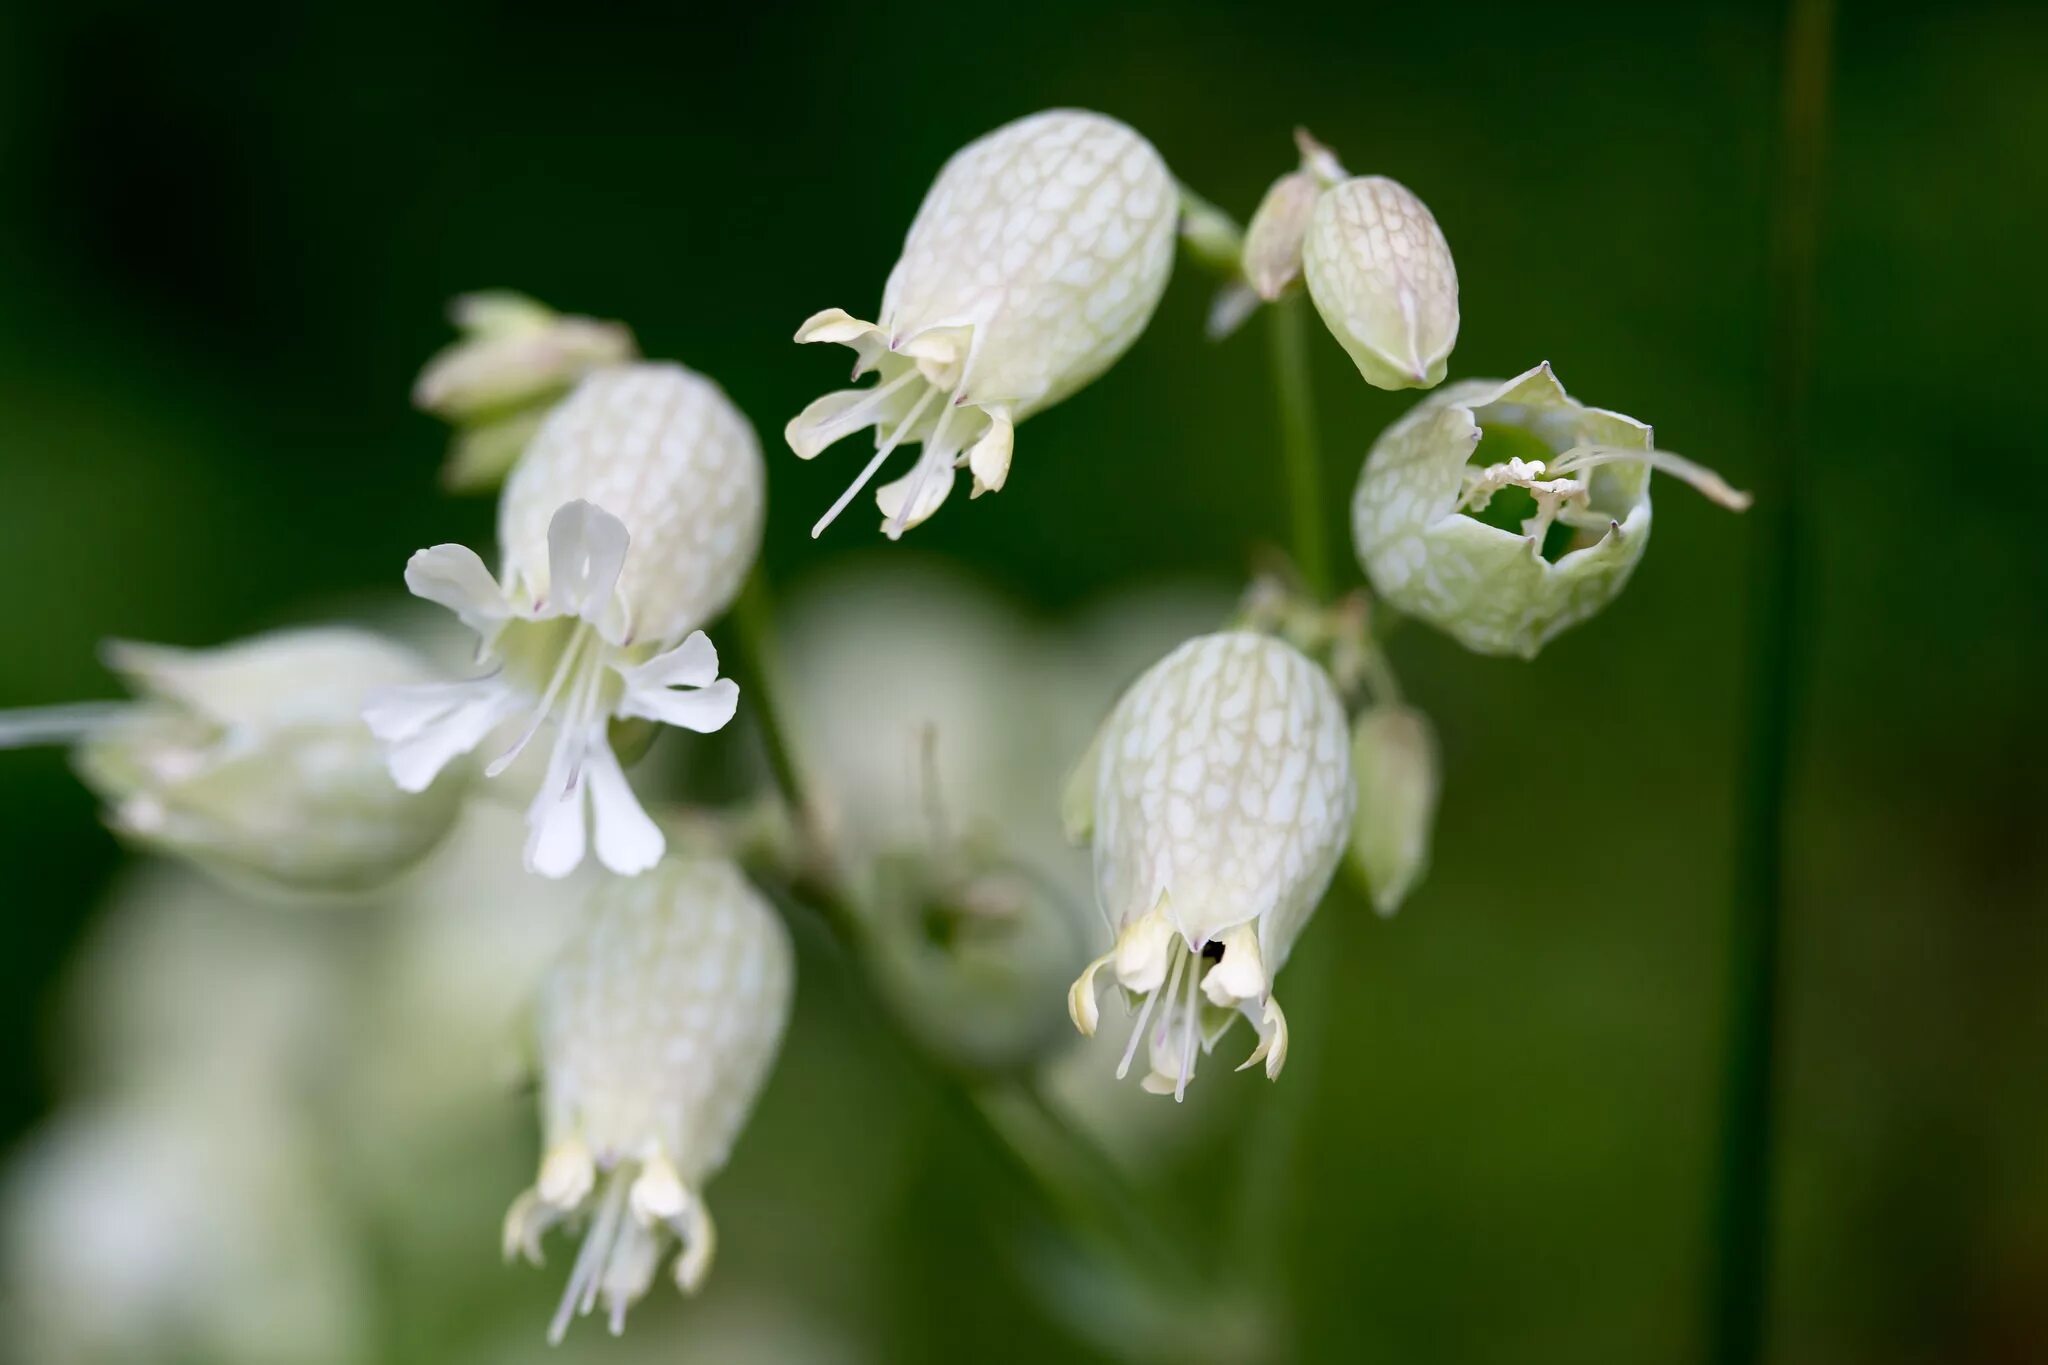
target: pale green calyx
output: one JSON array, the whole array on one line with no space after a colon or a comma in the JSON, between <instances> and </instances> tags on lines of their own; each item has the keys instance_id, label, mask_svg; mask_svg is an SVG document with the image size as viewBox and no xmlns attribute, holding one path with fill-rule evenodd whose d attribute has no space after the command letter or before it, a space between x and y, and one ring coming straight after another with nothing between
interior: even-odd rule
<instances>
[{"instance_id":1,"label":"pale green calyx","mask_svg":"<svg viewBox=\"0 0 2048 1365\"><path fill-rule=\"evenodd\" d=\"M1386 177L1368 176L1341 181L1317 196L1301 248L1303 273L1318 313L1369 383L1383 389L1428 388L1442 382L1459 328L1458 282L1448 243L1428 208L1406 187Z\"/></svg>"},{"instance_id":2,"label":"pale green calyx","mask_svg":"<svg viewBox=\"0 0 2048 1365\"><path fill-rule=\"evenodd\" d=\"M1357 717L1352 732L1352 768L1357 794L1349 856L1380 915L1392 915L1426 873L1440 786L1438 746L1432 726L1423 712L1399 703L1371 707Z\"/></svg>"},{"instance_id":3,"label":"pale green calyx","mask_svg":"<svg viewBox=\"0 0 2048 1365\"><path fill-rule=\"evenodd\" d=\"M359 718L366 694L391 685L430 685L431 671L409 652L367 631L330 627L281 631L207 651L111 641L106 660L138 695L134 703L68 711L75 725L38 727L39 718L64 718L64 710L0 717L0 746L19 739L78 740L74 761L83 780L106 802L109 825L138 844L188 859L221 873L296 890L358 890L389 880L441 842L461 802L459 778L404 791L386 773L377 744Z\"/></svg>"},{"instance_id":4,"label":"pale green calyx","mask_svg":"<svg viewBox=\"0 0 2048 1365\"><path fill-rule=\"evenodd\" d=\"M1019 119L971 143L946 163L919 210L885 288L878 323L830 308L807 319L794 339L847 345L857 354L853 378L876 372L876 386L830 393L813 402L785 428L790 449L806 460L854 432L874 429L876 454L812 531L817 536L869 482L899 444L921 444L920 457L907 475L878 489L877 498L891 539L930 516L950 493L957 464L970 468L975 496L1002 488L1011 463L1014 424L1070 395L1107 369L1141 334L1166 287L1181 208L1180 192L1160 155L1144 138L1117 120L1086 111L1054 110Z\"/></svg>"},{"instance_id":5,"label":"pale green calyx","mask_svg":"<svg viewBox=\"0 0 2048 1365\"><path fill-rule=\"evenodd\" d=\"M1272 984L1328 885L1346 840L1353 799L1344 711L1324 672L1294 648L1260 633L1231 631L1192 639L1147 671L1120 700L1070 784L1063 812L1075 834L1092 829L1098 899L1116 940L1109 951L1089 965L1069 992L1070 1014L1084 1036L1098 1026L1097 977L1104 970L1142 1006L1117 1075L1126 1075L1141 1041L1149 1046L1148 1091L1184 1096L1199 1050L1207 1052L1241 1013L1256 1027L1260 1041L1245 1066L1263 1062L1268 1077L1278 1076L1287 1052L1287 1024Z\"/></svg>"},{"instance_id":6,"label":"pale green calyx","mask_svg":"<svg viewBox=\"0 0 2048 1365\"><path fill-rule=\"evenodd\" d=\"M645 1294L669 1249L681 1245L672 1276L686 1294L699 1289L714 1257L714 1229L702 1195L704 1183L722 1167L773 1064L789 1012L794 966L788 934L774 912L734 865L722 859L670 859L640 878L607 880L595 893L579 932L542 986L537 1017L544 1152L536 1183L516 1200L505 1219L504 1252L539 1263L541 1237L559 1221L587 1221L587 1230L548 1336L559 1343L572 1317L604 1304L613 1334L622 1331L627 1308Z\"/></svg>"},{"instance_id":7,"label":"pale green calyx","mask_svg":"<svg viewBox=\"0 0 2048 1365\"><path fill-rule=\"evenodd\" d=\"M1353 540L1375 593L1395 609L1428 622L1480 654L1532 657L1555 635L1598 612L1623 589L1647 545L1651 524L1650 475L1653 467L1681 478L1722 506L1741 511L1750 499L1698 464L1655 447L1651 427L1621 414L1585 406L1568 396L1546 362L1509 381L1463 381L1425 399L1380 436L1366 462L1353 500Z\"/></svg>"},{"instance_id":8,"label":"pale green calyx","mask_svg":"<svg viewBox=\"0 0 2048 1365\"><path fill-rule=\"evenodd\" d=\"M451 307L451 316L463 337L430 359L414 385L414 405L449 422L458 431L443 475L456 491L475 492L495 487L506 475L537 431L548 410L594 369L633 361L639 353L631 332L621 323L559 314L539 302L508 290L462 295Z\"/></svg>"},{"instance_id":9,"label":"pale green calyx","mask_svg":"<svg viewBox=\"0 0 2048 1365\"><path fill-rule=\"evenodd\" d=\"M499 504L500 572L494 576L474 551L451 543L420 550L407 565L406 584L416 595L450 609L479 637L487 674L458 683L382 690L364 711L373 732L387 744L391 774L407 790L423 789L446 765L497 735L497 754L484 774L500 776L543 727L553 732L545 778L529 812L528 867L546 876L564 876L581 863L589 844L607 869L629 876L655 865L666 841L627 783L611 734L614 720L647 720L705 733L723 728L737 709L737 684L718 676L718 652L699 628L734 598L760 547L765 474L758 444L746 419L713 382L676 364L641 364L598 370L553 411L507 483Z\"/></svg>"}]
</instances>

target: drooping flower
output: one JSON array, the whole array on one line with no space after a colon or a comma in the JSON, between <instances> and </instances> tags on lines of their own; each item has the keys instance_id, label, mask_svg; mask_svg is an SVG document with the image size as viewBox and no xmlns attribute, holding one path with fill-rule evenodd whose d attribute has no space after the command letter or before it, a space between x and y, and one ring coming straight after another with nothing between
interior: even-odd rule
<instances>
[{"instance_id":1,"label":"drooping flower","mask_svg":"<svg viewBox=\"0 0 2048 1365\"><path fill-rule=\"evenodd\" d=\"M463 785L457 780L396 787L359 715L366 696L384 686L431 685L432 671L409 651L364 630L324 627L279 631L215 649L195 650L122 642L108 643L106 660L138 695L132 702L0 714L0 744L75 742L75 765L83 780L107 803L107 822L125 838L227 875L294 890L360 890L398 875L437 844L455 819Z\"/></svg>"},{"instance_id":2,"label":"drooping flower","mask_svg":"<svg viewBox=\"0 0 2048 1365\"><path fill-rule=\"evenodd\" d=\"M1448 243L1429 210L1410 189L1384 176L1350 178L1327 189L1317 199L1302 247L1303 274L1318 313L1369 383L1382 389L1431 388L1443 380L1459 327L1458 281Z\"/></svg>"},{"instance_id":3,"label":"drooping flower","mask_svg":"<svg viewBox=\"0 0 2048 1365\"><path fill-rule=\"evenodd\" d=\"M1429 622L1478 653L1532 657L1555 635L1598 612L1621 591L1645 550L1651 527L1650 476L1653 468L1680 477L1718 504L1739 511L1750 501L1711 471L1655 446L1651 427L1621 414L1583 405L1568 396L1546 362L1509 381L1464 381L1428 397L1381 435L1362 470L1352 506L1355 546L1376 594L1400 611Z\"/></svg>"},{"instance_id":4,"label":"drooping flower","mask_svg":"<svg viewBox=\"0 0 2048 1365\"><path fill-rule=\"evenodd\" d=\"M1143 1002L1118 1074L1125 1075L1141 1040L1148 1044L1150 1069L1144 1088L1181 1097L1194 1072L1197 1048L1208 1051L1241 1012L1256 1028L1260 1041L1244 1067L1263 1061L1268 1077L1278 1076L1287 1051L1287 1025L1272 984L1326 889L1344 847L1354 797L1344 710L1327 675L1293 647L1263 634L1232 631L1191 639L1141 676L1118 703L1068 788L1067 815L1076 835L1092 827L1098 899L1116 940L1112 949L1089 965L1069 992L1070 1013L1083 1035L1093 1035L1098 1023L1097 976L1104 968L1127 993Z\"/></svg>"},{"instance_id":5,"label":"drooping flower","mask_svg":"<svg viewBox=\"0 0 2048 1365\"><path fill-rule=\"evenodd\" d=\"M1014 424L1070 395L1108 368L1141 334L1161 296L1171 267L1179 202L1175 183L1158 153L1143 137L1114 119L1086 111L1054 110L1019 119L973 142L948 161L921 206L885 287L879 323L829 308L805 321L795 340L844 344L856 351L855 379L876 371L877 385L825 394L789 423L785 436L795 453L806 460L856 430L876 430L876 454L812 532L821 533L902 443L923 445L913 470L876 494L891 538L929 517L950 493L957 463L969 466L975 495L1002 488L1010 468Z\"/></svg>"},{"instance_id":6,"label":"drooping flower","mask_svg":"<svg viewBox=\"0 0 2048 1365\"><path fill-rule=\"evenodd\" d=\"M487 675L460 683L388 690L364 714L387 745L391 774L407 791L422 788L449 763L506 726L511 737L485 774L502 774L540 729L552 725L555 737L545 778L530 810L526 864L543 875L562 876L581 863L588 840L605 866L627 876L653 866L666 844L626 781L609 733L613 720L642 719L709 733L729 722L737 704L737 685L717 676L717 651L698 627L730 603L757 554L762 528L764 472L758 444L746 419L713 382L675 364L641 364L596 372L551 414L506 485L498 508L503 567L496 578L466 546L442 545L415 553L405 575L411 591L454 612L480 637Z\"/></svg>"},{"instance_id":7,"label":"drooping flower","mask_svg":"<svg viewBox=\"0 0 2048 1365\"><path fill-rule=\"evenodd\" d=\"M511 1206L504 1228L505 1252L539 1263L541 1238L554 1224L573 1217L591 1219L549 1335L559 1341L572 1317L604 1302L614 1334L622 1330L626 1309L646 1293L668 1248L681 1242L673 1277L686 1294L699 1288L714 1256L714 1229L702 1195L703 1183L722 1167L772 1064L788 1014L794 961L786 930L760 894L727 861L669 859L644 878L608 880L594 895L584 925L542 987L538 1019L545 1152L536 1183Z\"/></svg>"},{"instance_id":8,"label":"drooping flower","mask_svg":"<svg viewBox=\"0 0 2048 1365\"><path fill-rule=\"evenodd\" d=\"M1438 748L1433 728L1424 712L1396 702L1372 706L1357 717L1352 734L1352 765L1358 793L1349 855L1380 915L1392 915L1426 872L1440 783Z\"/></svg>"}]
</instances>

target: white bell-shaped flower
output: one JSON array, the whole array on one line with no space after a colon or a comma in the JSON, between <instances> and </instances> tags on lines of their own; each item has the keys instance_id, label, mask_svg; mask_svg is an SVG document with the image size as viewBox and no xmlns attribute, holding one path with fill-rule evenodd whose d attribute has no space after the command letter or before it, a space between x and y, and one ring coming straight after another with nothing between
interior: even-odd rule
<instances>
[{"instance_id":1,"label":"white bell-shaped flower","mask_svg":"<svg viewBox=\"0 0 2048 1365\"><path fill-rule=\"evenodd\" d=\"M830 393L810 404L785 430L789 445L806 460L856 430L875 429L876 453L814 530L818 535L861 490L899 444L920 443L923 449L914 469L876 494L891 538L929 517L950 493L957 463L970 467L975 495L1003 487L1011 461L1014 424L1075 392L1109 367L1142 333L1163 292L1172 264L1180 195L1163 159L1143 137L1115 119L1087 111L1053 110L1018 119L971 143L949 160L927 194L885 287L879 323L861 320L835 308L806 320L795 340L845 344L857 352L854 379L876 371L876 386Z\"/></svg>"},{"instance_id":2,"label":"white bell-shaped flower","mask_svg":"<svg viewBox=\"0 0 2048 1365\"><path fill-rule=\"evenodd\" d=\"M1098 1025L1097 976L1102 970L1142 1005L1118 1074L1125 1075L1141 1041L1149 1046L1148 1090L1182 1096L1194 1072L1197 1050L1208 1051L1241 1012L1261 1038L1245 1067L1263 1061L1269 1077L1278 1076L1287 1051L1287 1026L1272 983L1325 891L1344 848L1354 799L1345 711L1326 673L1297 650L1271 636L1227 631L1190 640L1139 677L1115 708L1068 788L1067 816L1072 833L1092 828L1097 891L1116 943L1075 981L1068 1001L1075 1026L1091 1037Z\"/></svg>"},{"instance_id":3,"label":"white bell-shaped flower","mask_svg":"<svg viewBox=\"0 0 2048 1365\"><path fill-rule=\"evenodd\" d=\"M728 723L737 706L737 685L717 676L717 653L699 627L731 602L759 551L765 475L758 444L746 419L714 383L676 364L641 364L595 372L550 416L507 483L498 508L503 567L496 578L466 546L442 545L415 553L405 573L411 591L454 612L478 635L489 674L466 682L387 691L364 714L387 746L391 773L407 791L422 788L446 765L505 727L511 736L485 772L500 775L542 727L553 727L553 748L542 787L529 812L528 867L548 876L563 876L580 864L589 841L606 867L629 876L655 864L666 841L631 791L609 738L612 721L637 718L709 733Z\"/></svg>"},{"instance_id":4,"label":"white bell-shaped flower","mask_svg":"<svg viewBox=\"0 0 2048 1365\"><path fill-rule=\"evenodd\" d=\"M187 859L232 879L292 890L354 891L388 881L422 858L449 830L461 801L460 781L396 786L360 716L365 698L382 687L430 684L435 672L412 653L370 632L337 626L281 630L217 648L197 650L115 641L104 650L108 665L130 685L138 700L0 713L0 748L29 743L72 743L80 777L107 803L107 821L119 834L143 846Z\"/></svg>"},{"instance_id":5,"label":"white bell-shaped flower","mask_svg":"<svg viewBox=\"0 0 2048 1365\"><path fill-rule=\"evenodd\" d=\"M557 1221L590 1219L549 1336L559 1341L572 1317L603 1301L614 1333L622 1330L626 1309L644 1295L670 1245L681 1242L673 1276L684 1293L697 1290L712 1261L715 1233L702 1196L703 1183L722 1167L774 1060L789 1011L794 967L788 933L762 896L727 861L668 859L646 877L608 880L595 894L584 925L542 987L538 1019L545 1152L536 1184L514 1203L504 1224L505 1251L539 1263L541 1238Z\"/></svg>"},{"instance_id":6,"label":"white bell-shaped flower","mask_svg":"<svg viewBox=\"0 0 2048 1365\"><path fill-rule=\"evenodd\" d=\"M1622 590L1647 546L1651 528L1650 474L1654 468L1680 478L1720 505L1740 511L1750 502L1709 469L1656 447L1650 426L1622 414L1583 405L1569 396L1545 362L1508 381L1463 381L1429 396L1379 436L1363 468L1353 501L1354 544L1375 592L1395 609L1428 622L1480 654L1532 657L1555 635L1598 612Z\"/></svg>"}]
</instances>

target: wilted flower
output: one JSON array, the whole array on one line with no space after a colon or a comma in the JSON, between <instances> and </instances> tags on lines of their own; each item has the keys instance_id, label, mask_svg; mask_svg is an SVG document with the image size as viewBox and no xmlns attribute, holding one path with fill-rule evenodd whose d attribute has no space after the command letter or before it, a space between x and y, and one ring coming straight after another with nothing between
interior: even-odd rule
<instances>
[{"instance_id":1,"label":"wilted flower","mask_svg":"<svg viewBox=\"0 0 2048 1365\"><path fill-rule=\"evenodd\" d=\"M415 405L449 422L459 430L445 473L450 486L463 492L492 488L502 480L537 431L548 410L591 370L632 360L638 353L631 332L622 324L559 314L530 298L508 291L488 291L458 297L450 313L464 337L432 358L419 376L412 395Z\"/></svg>"},{"instance_id":2,"label":"wilted flower","mask_svg":"<svg viewBox=\"0 0 2048 1365\"><path fill-rule=\"evenodd\" d=\"M1404 704L1382 704L1367 709L1354 722L1351 755L1357 795L1349 855L1380 914L1392 915L1426 871L1439 792L1440 775L1436 737L1425 714Z\"/></svg>"},{"instance_id":3,"label":"wilted flower","mask_svg":"<svg viewBox=\"0 0 2048 1365\"><path fill-rule=\"evenodd\" d=\"M1457 275L1446 239L1426 206L1408 188L1383 176L1353 178L1328 188L1317 199L1302 247L1302 264L1309 292L1324 323L1348 353L1367 382L1382 389L1427 388L1442 382L1459 327Z\"/></svg>"},{"instance_id":4,"label":"wilted flower","mask_svg":"<svg viewBox=\"0 0 2048 1365\"><path fill-rule=\"evenodd\" d=\"M723 1164L771 1066L788 1014L794 963L787 933L761 895L726 861L669 859L645 878L608 881L594 896L586 923L542 987L538 1020L545 1154L536 1184L513 1204L505 1223L505 1250L538 1262L540 1238L566 1217L593 1216L549 1334L559 1340L572 1316L604 1300L614 1334L622 1329L626 1310L647 1291L669 1244L681 1242L673 1276L686 1293L699 1287L712 1259L715 1238L701 1187Z\"/></svg>"},{"instance_id":5,"label":"wilted flower","mask_svg":"<svg viewBox=\"0 0 2048 1365\"><path fill-rule=\"evenodd\" d=\"M795 340L845 344L857 352L854 378L877 371L876 387L827 393L787 425L786 437L794 452L806 460L854 431L875 428L877 452L812 532L819 534L875 474L891 451L907 441L924 446L914 469L876 494L892 538L931 515L948 495L963 450L976 494L1001 488L1010 469L1014 424L1073 393L1109 367L1138 338L1161 296L1172 264L1179 199L1164 161L1144 138L1115 119L1085 111L1055 110L1019 119L970 144L948 161L924 200L886 285L878 324L830 308L806 320Z\"/></svg>"},{"instance_id":6,"label":"wilted flower","mask_svg":"<svg viewBox=\"0 0 2048 1365\"><path fill-rule=\"evenodd\" d=\"M1303 245L1324 185L1309 170L1296 170L1274 181L1246 228L1240 265L1246 280L1261 299L1269 303L1278 300L1301 277Z\"/></svg>"},{"instance_id":7,"label":"wilted flower","mask_svg":"<svg viewBox=\"0 0 2048 1365\"><path fill-rule=\"evenodd\" d=\"M1245 1067L1263 1060L1269 1077L1277 1076L1285 1060L1288 1030L1271 984L1326 889L1344 845L1353 798L1344 710L1326 674L1296 650L1273 638L1249 632L1226 632L1190 640L1143 675L1119 701L1069 788L1067 814L1077 835L1092 826L1098 899L1117 939L1111 950L1089 965L1070 991L1070 1013L1082 1034L1093 1035L1099 1021L1095 975L1108 966L1116 983L1144 1001L1118 1074L1125 1074L1141 1039L1150 1040L1147 1090L1180 1096L1193 1074L1197 1044L1206 1052L1242 1011L1261 1038Z\"/></svg>"},{"instance_id":8,"label":"wilted flower","mask_svg":"<svg viewBox=\"0 0 2048 1365\"><path fill-rule=\"evenodd\" d=\"M371 727L387 744L391 773L408 791L423 788L446 765L516 719L518 728L485 774L502 774L541 728L552 723L555 738L543 785L529 812L528 867L548 876L563 876L584 858L588 799L597 856L608 868L630 876L655 864L666 843L625 780L610 734L612 721L637 718L709 733L729 722L737 704L737 684L717 677L717 652L697 626L720 612L736 594L759 549L765 471L750 425L713 382L674 364L642 364L597 372L553 412L507 484L498 508L503 571L495 579L474 551L452 543L419 551L406 568L408 588L456 613L479 637L492 673L465 682L386 691L365 713Z\"/></svg>"},{"instance_id":9,"label":"wilted flower","mask_svg":"<svg viewBox=\"0 0 2048 1365\"><path fill-rule=\"evenodd\" d=\"M1678 476L1722 506L1741 511L1750 501L1708 469L1655 447L1650 427L1624 415L1583 405L1568 396L1546 362L1509 381L1465 381L1428 397L1381 435L1365 464L1353 501L1355 544L1375 592L1395 609L1430 622L1478 653L1532 657L1556 634L1597 612L1622 590L1646 546L1651 526L1650 475L1653 468Z\"/></svg>"},{"instance_id":10,"label":"wilted flower","mask_svg":"<svg viewBox=\"0 0 2048 1365\"><path fill-rule=\"evenodd\" d=\"M75 762L82 779L107 802L109 825L136 843L189 859L222 873L295 890L351 890L386 881L419 859L446 834L460 801L457 781L399 789L388 775L360 714L366 694L396 684L421 684L433 674L419 659L387 640L361 630L327 627L279 631L206 651L111 641L106 660L139 696L134 703L0 714L0 743L76 741Z\"/></svg>"}]
</instances>

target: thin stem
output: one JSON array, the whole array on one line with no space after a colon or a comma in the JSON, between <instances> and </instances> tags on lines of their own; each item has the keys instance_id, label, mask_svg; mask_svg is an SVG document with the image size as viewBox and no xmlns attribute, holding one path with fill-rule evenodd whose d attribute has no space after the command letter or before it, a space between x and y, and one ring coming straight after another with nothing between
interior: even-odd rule
<instances>
[{"instance_id":1,"label":"thin stem","mask_svg":"<svg viewBox=\"0 0 2048 1365\"><path fill-rule=\"evenodd\" d=\"M1754 1365L1764 1357L1768 1308L1773 1119L1780 961L1783 934L1783 862L1786 797L1797 720L1802 609L1799 576L1803 488L1804 413L1813 345L1814 284L1831 57L1833 0L1791 0L1784 31L1782 119L1771 233L1768 401L1763 416L1760 511L1764 520L1754 562L1749 728L1730 925L1727 1053L1709 1302L1708 1359L1716 1365Z\"/></svg>"},{"instance_id":2,"label":"thin stem","mask_svg":"<svg viewBox=\"0 0 2048 1365\"><path fill-rule=\"evenodd\" d=\"M758 562L744 585L733 611L751 697L743 693L743 701L756 722L774 781L788 801L800 825L806 824L811 807L796 757L780 718L786 713L786 697L782 691L779 646L774 633L772 593L763 568Z\"/></svg>"},{"instance_id":3,"label":"thin stem","mask_svg":"<svg viewBox=\"0 0 2048 1365\"><path fill-rule=\"evenodd\" d=\"M1279 430L1290 502L1293 558L1304 585L1317 602L1329 599L1332 582L1322 511L1322 482L1306 341L1306 306L1299 292L1270 307L1269 344Z\"/></svg>"}]
</instances>

